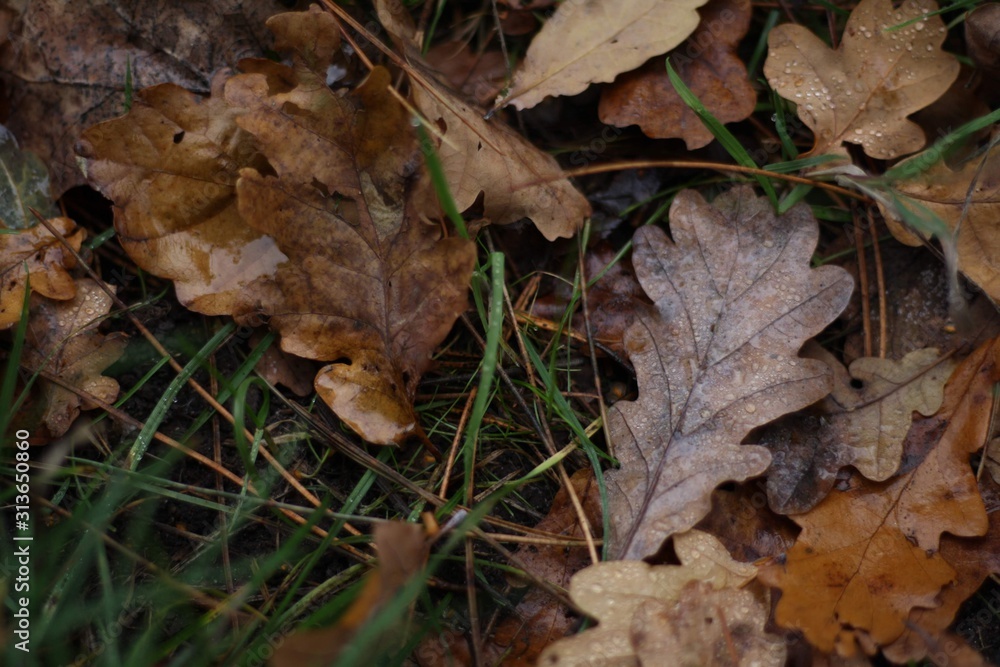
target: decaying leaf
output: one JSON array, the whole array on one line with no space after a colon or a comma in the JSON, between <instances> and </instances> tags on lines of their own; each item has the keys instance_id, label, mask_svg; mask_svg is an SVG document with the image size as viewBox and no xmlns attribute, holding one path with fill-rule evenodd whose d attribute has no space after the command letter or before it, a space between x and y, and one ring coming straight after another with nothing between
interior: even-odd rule
<instances>
[{"instance_id":1,"label":"decaying leaf","mask_svg":"<svg viewBox=\"0 0 1000 667\"><path fill-rule=\"evenodd\" d=\"M66 270L75 266L75 258L43 225L36 226L12 233L0 233L0 330L9 328L20 320L24 303L26 282L30 278L31 291L50 299L61 300L72 299L78 291L73 278ZM51 218L50 223L71 245L75 250L79 250L86 233L69 218Z\"/></svg>"},{"instance_id":2,"label":"decaying leaf","mask_svg":"<svg viewBox=\"0 0 1000 667\"><path fill-rule=\"evenodd\" d=\"M903 174L909 165L913 167L914 177L895 182L894 188L901 194L913 200L917 205L934 213L954 231L959 270L984 290L995 302L1000 300L1000 236L996 223L1000 210L1000 149L994 147L985 155L969 161L952 171L932 150L914 157L896 166ZM923 240L917 231L903 225L894 211L881 207L887 223L895 238L910 245L922 244ZM913 206L903 199L903 206Z\"/></svg>"},{"instance_id":3,"label":"decaying leaf","mask_svg":"<svg viewBox=\"0 0 1000 667\"><path fill-rule=\"evenodd\" d=\"M486 51L478 54L473 52L465 42L448 41L436 44L429 49L425 57L428 64L435 68L445 78L452 88L480 106L486 106L495 98L505 84L507 73L507 66L501 51Z\"/></svg>"},{"instance_id":4,"label":"decaying leaf","mask_svg":"<svg viewBox=\"0 0 1000 667\"><path fill-rule=\"evenodd\" d=\"M722 123L741 121L754 111L757 95L748 78L746 68L734 51L749 29L752 10L750 0L710 0L699 11L701 21L697 30L668 56L680 77L711 113ZM656 57L639 69L622 75L602 91L598 113L603 122L621 127L638 124L645 135L654 138L683 138L690 151L706 146L715 138L673 88L666 71L663 58Z\"/></svg>"},{"instance_id":5,"label":"decaying leaf","mask_svg":"<svg viewBox=\"0 0 1000 667\"><path fill-rule=\"evenodd\" d=\"M65 382L107 403L113 402L118 397L119 387L118 381L100 374L120 358L125 349L126 337L123 333L104 335L96 331L100 318L109 312L113 303L111 297L92 279L79 279L77 284L75 297L66 301L39 300L32 308L28 325L24 364L34 370L44 370ZM81 411L97 407L74 393L54 383L42 380L41 400L44 404L43 423L52 438L65 433Z\"/></svg>"},{"instance_id":6,"label":"decaying leaf","mask_svg":"<svg viewBox=\"0 0 1000 667\"><path fill-rule=\"evenodd\" d=\"M409 580L421 571L427 558L429 548L424 529L420 525L396 521L375 524L374 540L378 553L377 567L367 575L361 592L336 623L328 628L297 630L285 637L283 642L277 647L269 664L273 667L322 667L332 664L365 623L390 601Z\"/></svg>"},{"instance_id":7,"label":"decaying leaf","mask_svg":"<svg viewBox=\"0 0 1000 667\"><path fill-rule=\"evenodd\" d=\"M588 0L581 2L565 2L560 5L532 41L522 65L516 73L509 92L498 100L498 104L512 105L521 110L533 107L549 96L573 95L581 92L593 83L610 82L619 74L637 68L652 56L669 51L690 35L698 25L699 17L696 11L707 0L635 0L627 3L614 0Z\"/></svg>"},{"instance_id":8,"label":"decaying leaf","mask_svg":"<svg viewBox=\"0 0 1000 667\"><path fill-rule=\"evenodd\" d=\"M936 607L938 593L956 578L956 572L938 549L942 533L971 537L986 533L987 518L968 457L984 444L988 430L994 383L1000 380L1000 341L994 340L979 348L956 369L945 388L944 403L938 414L915 425L906 441L915 450L904 458L904 469L888 482L874 483L854 475L847 490L833 492L812 511L792 518L804 529L783 563L761 568L760 579L784 591L776 609L776 622L785 627L801 629L810 643L822 651L855 654L858 641L869 650L895 642L902 634L912 609Z\"/></svg>"},{"instance_id":9,"label":"decaying leaf","mask_svg":"<svg viewBox=\"0 0 1000 667\"><path fill-rule=\"evenodd\" d=\"M20 139L24 147L36 152L51 169L55 195L84 181L73 155L73 145L81 129L123 113L127 67L136 89L168 81L195 92L208 92L211 75L222 67L235 65L240 58L263 52L268 38L263 21L274 12L287 10L288 4L273 0L219 0L211 2L135 2L131 0L15 0L4 5L18 10L6 42L0 50L0 76L8 96L8 126Z\"/></svg>"},{"instance_id":10,"label":"decaying leaf","mask_svg":"<svg viewBox=\"0 0 1000 667\"><path fill-rule=\"evenodd\" d=\"M13 134L4 127L0 125L0 226L10 230L26 229L35 226L39 222L30 209L35 210L46 219L58 216L59 212L53 202L49 189L49 176L46 167L36 155L27 151L21 151Z\"/></svg>"},{"instance_id":11,"label":"decaying leaf","mask_svg":"<svg viewBox=\"0 0 1000 667\"><path fill-rule=\"evenodd\" d=\"M411 78L414 105L438 130L435 134L441 138L437 151L453 198L459 211L467 211L482 195L484 218L492 224L506 224L529 218L548 240L573 236L592 212L587 199L564 177L557 161L499 120L485 121L482 112L439 84L433 74L426 72L418 56L420 43L414 42L415 29L408 14L395 12L396 3L378 0L376 7L383 24L407 52L412 66L423 75Z\"/></svg>"},{"instance_id":12,"label":"decaying leaf","mask_svg":"<svg viewBox=\"0 0 1000 667\"><path fill-rule=\"evenodd\" d=\"M967 50L969 55L983 71L985 76L995 76L1000 70L1000 3L988 2L975 7L965 18L964 23Z\"/></svg>"},{"instance_id":13,"label":"decaying leaf","mask_svg":"<svg viewBox=\"0 0 1000 667\"><path fill-rule=\"evenodd\" d=\"M680 192L669 211L673 244L659 228L643 227L635 234L633 262L641 285L654 304L653 314L641 316L626 332L625 346L638 376L639 400L616 403L609 412L609 429L622 468L607 474L615 553L624 558L643 558L656 552L666 536L689 529L709 511L711 490L726 480L740 481L763 472L771 460L765 447L739 445L751 429L821 399L831 388L830 370L823 363L797 357L798 348L835 318L848 301L853 283L845 271L832 265L810 270L809 259L818 239L818 226L807 206L798 206L778 218L765 198L758 199L749 186L738 186L708 205L695 191Z\"/></svg>"},{"instance_id":14,"label":"decaying leaf","mask_svg":"<svg viewBox=\"0 0 1000 667\"><path fill-rule=\"evenodd\" d=\"M245 168L237 185L240 215L254 231L272 238L289 260L242 292L233 314L241 321L265 316L282 337L281 348L299 356L332 362L316 376L315 389L339 417L369 441L380 444L399 443L418 428L411 401L419 378L430 362L430 353L443 339L467 302L467 286L476 254L472 242L455 237L442 239L440 229L425 222L431 199L430 181L420 178L421 154L405 108L390 93L389 71L377 67L365 82L346 95L338 95L323 84L332 49L313 50L317 24L326 13L315 12L278 15L269 21L279 44L297 53L296 69L271 64L263 73L240 74L226 84L226 100L246 110L237 120L268 156L276 176ZM335 23L322 34L336 37Z\"/></svg>"},{"instance_id":15,"label":"decaying leaf","mask_svg":"<svg viewBox=\"0 0 1000 667\"><path fill-rule=\"evenodd\" d=\"M946 31L940 16L926 16L937 8L932 0L908 0L895 9L892 0L863 0L853 11L847 23L841 45L834 51L803 25L784 24L770 31L768 56L763 70L769 83L782 96L796 104L799 117L815 134L812 155L839 150L843 142L859 144L871 158L889 159L917 151L926 144L922 130L906 116L932 103L946 91L958 75L959 65L954 57L940 50ZM901 23L920 18L917 22L895 29Z\"/></svg>"},{"instance_id":16,"label":"decaying leaf","mask_svg":"<svg viewBox=\"0 0 1000 667\"><path fill-rule=\"evenodd\" d=\"M818 345L809 344L803 354L827 364L834 372L833 392L807 414L795 415L767 430L760 442L771 450L773 460L768 472L767 490L770 508L784 514L797 514L810 510L832 489L840 469L850 465L872 481L885 481L898 470L903 451L903 443L911 424L914 410L928 417L937 412L943 398L943 387L954 367L950 361L939 362L937 349L916 350L899 361L865 357L854 361L848 370L831 354ZM852 383L861 383L856 389Z\"/></svg>"},{"instance_id":17,"label":"decaying leaf","mask_svg":"<svg viewBox=\"0 0 1000 667\"><path fill-rule=\"evenodd\" d=\"M240 167L266 165L249 135L234 123L239 111L226 105L222 97L223 77L215 80L212 96L205 100L173 84L164 84L138 91L129 114L86 129L75 148L84 159L88 180L115 204L115 226L122 246L142 269L174 281L179 302L191 309L209 315L231 314L236 294L255 279L272 273L286 258L270 238L246 225L237 211L235 186Z\"/></svg>"},{"instance_id":18,"label":"decaying leaf","mask_svg":"<svg viewBox=\"0 0 1000 667\"><path fill-rule=\"evenodd\" d=\"M581 634L554 642L542 655L538 664L565 667L589 665L662 665L666 655L671 656L671 665L784 665L785 647L782 641L765 633L763 629L768 613L768 605L751 592L739 588L754 577L756 566L735 561L715 538L698 530L674 535L674 548L682 566L662 565L652 566L640 561L615 561L598 563L576 574L571 581L570 593L575 603L598 621L598 626Z\"/></svg>"},{"instance_id":19,"label":"decaying leaf","mask_svg":"<svg viewBox=\"0 0 1000 667\"><path fill-rule=\"evenodd\" d=\"M769 510L766 492L766 482L763 477L732 485L736 488L718 488L712 494L712 510L696 525L696 529L709 533L719 539L733 557L742 562L754 562L760 559L785 553L793 544L799 530L791 520Z\"/></svg>"}]
</instances>

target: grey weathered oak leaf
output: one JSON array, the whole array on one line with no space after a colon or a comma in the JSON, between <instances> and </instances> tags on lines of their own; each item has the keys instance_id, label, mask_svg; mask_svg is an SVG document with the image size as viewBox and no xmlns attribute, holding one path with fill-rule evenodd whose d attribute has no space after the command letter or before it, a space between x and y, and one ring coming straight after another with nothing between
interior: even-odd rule
<instances>
[{"instance_id":1,"label":"grey weathered oak leaf","mask_svg":"<svg viewBox=\"0 0 1000 667\"><path fill-rule=\"evenodd\" d=\"M830 265L811 270L809 261L818 239L818 226L807 206L800 205L777 217L766 199L757 198L749 186L739 186L718 197L711 206L695 191L680 192L670 207L672 241L657 227L645 227L636 232L633 262L641 285L654 304L625 333L625 348L637 372L639 399L614 405L609 416L609 428L621 467L607 474L614 551L620 558L639 559L655 553L667 536L689 529L709 511L711 490L727 480L739 481L765 472L771 458L764 447L740 444L752 429L823 398L832 387L830 370L824 363L797 357L803 343L826 327L845 308L854 284L845 270Z\"/></svg>"}]
</instances>

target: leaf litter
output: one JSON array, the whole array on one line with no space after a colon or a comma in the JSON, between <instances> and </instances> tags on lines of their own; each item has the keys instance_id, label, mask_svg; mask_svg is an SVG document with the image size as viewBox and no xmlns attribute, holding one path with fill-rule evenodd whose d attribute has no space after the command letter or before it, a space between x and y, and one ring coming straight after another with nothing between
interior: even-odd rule
<instances>
[{"instance_id":1,"label":"leaf litter","mask_svg":"<svg viewBox=\"0 0 1000 667\"><path fill-rule=\"evenodd\" d=\"M866 664L879 651L894 663L935 656L944 644L957 664L985 664L949 627L960 605L997 567L983 499L997 495L987 476L977 485L968 461L990 437L997 341L989 340L957 367L918 345L899 351L900 360L856 359L845 369L834 338L801 346L831 324L846 305L853 283L841 268L809 266L820 232L805 203L778 215L745 184L707 201L693 189L677 193L670 210L670 233L644 226L634 236L635 285L627 260L591 293L592 331L620 343L638 379L638 399L612 405L607 426L619 467L607 469L610 562L590 565L582 547L523 546L514 554L529 575L569 586L573 602L600 624L568 640L574 614L547 592L531 590L494 625L490 637L463 658L568 664L661 664L664 654L689 664L784 664L789 633L802 632L814 664ZM339 22L320 8L277 16L267 23L285 60L228 60L237 70L194 72L199 82L142 87L127 114L88 129L77 144L89 179L115 202L118 237L138 266L174 281L178 297L188 308L278 330L284 351L326 363L312 387L344 423L375 444L400 444L421 429L413 404L418 381L467 301L476 248L446 221L430 185L410 116L415 111L440 157L446 180L470 230L530 219L548 241L572 237L591 214L591 203L565 177L556 160L480 105L495 91L504 62L488 49L481 68L462 40L450 41L447 66L440 49L424 58L426 16L417 27L403 6L380 1L376 9L403 54L400 72L377 65L363 78L338 74L356 49L344 45ZM856 143L870 156L892 160L922 148L925 135L906 117L938 99L947 104L956 59L942 51L943 23L929 1L863 0L854 10L835 50L800 25L773 28L764 74L813 132L813 155ZM103 372L123 353L124 336L99 332L111 299L26 212L28 200L87 259L84 234L44 193L44 168L5 137L4 233L0 238L2 328L21 322L28 268L32 291L23 367L47 372L101 403L115 400L119 385ZM546 20L502 102L520 110L618 78L591 100L645 74L630 71L691 35L696 6L665 2L660 8L565 2ZM935 149L894 170L894 192L927 206L956 231L962 270L992 296L992 155L945 167ZM382 562L347 613L327 630L299 631L276 662L330 661L426 560L428 541L414 525L382 524L375 531ZM735 31L705 51L713 66L690 81L735 92L747 83ZM41 380L33 399L50 436L59 436L92 401ZM554 537L583 535L564 493L534 531ZM991 64L986 11L966 26L983 32L966 46L985 72ZM592 525L600 525L593 479L585 467L572 478ZM294 369L288 357L270 361L269 376L293 387L314 371ZM503 3L530 33L547 3ZM606 265L614 247L586 256L588 274ZM885 208L893 234L910 243L927 241L895 222ZM968 353L960 344L987 336L962 334L948 347L958 361ZM459 656L462 633L456 630L438 647ZM694 129L679 133L692 147L712 140ZM416 652L418 663L436 666L450 657ZM704 20L691 44L718 36ZM565 22L584 46L567 48ZM610 225L597 232L603 242L620 232ZM656 57L643 69L662 81ZM704 17L731 3L716 2L701 9ZM672 105L665 89L649 105ZM782 591L773 612L768 587Z\"/></svg>"}]
</instances>

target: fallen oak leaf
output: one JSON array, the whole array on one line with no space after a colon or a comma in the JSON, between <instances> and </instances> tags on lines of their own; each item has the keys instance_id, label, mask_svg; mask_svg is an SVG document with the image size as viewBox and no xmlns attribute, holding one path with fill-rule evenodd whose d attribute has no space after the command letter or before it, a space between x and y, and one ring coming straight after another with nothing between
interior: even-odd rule
<instances>
[{"instance_id":1,"label":"fallen oak leaf","mask_svg":"<svg viewBox=\"0 0 1000 667\"><path fill-rule=\"evenodd\" d=\"M903 443L911 424L914 410L928 417L937 412L943 399L943 387L954 367L953 363L939 361L937 349L915 350L899 361L875 358L856 359L847 369L831 354L818 345L810 344L804 350L805 356L825 362L834 372L834 385L832 393L807 413L795 415L767 429L758 443L771 449L772 464L768 472L767 491L770 508L783 514L799 514L812 509L834 486L840 469L850 465L872 481L884 481L897 472L903 452Z\"/></svg>"},{"instance_id":2,"label":"fallen oak leaf","mask_svg":"<svg viewBox=\"0 0 1000 667\"><path fill-rule=\"evenodd\" d=\"M937 607L937 594L957 576L938 549L942 533L970 537L985 534L988 519L968 459L986 441L994 385L1000 378L1000 338L978 348L954 371L945 388L944 403L937 415L914 426L907 438L909 445L921 450L906 458L903 471L889 481L878 483L853 476L849 490L833 492L811 512L791 517L804 529L783 562L761 568L760 580L784 591L774 614L779 625L802 630L809 642L821 650L847 656L855 653L859 639L868 647L889 645L901 637L912 609Z\"/></svg>"},{"instance_id":3,"label":"fallen oak leaf","mask_svg":"<svg viewBox=\"0 0 1000 667\"><path fill-rule=\"evenodd\" d=\"M944 94L958 75L959 63L954 57L939 50L947 33L941 17L928 14L938 8L932 0L908 0L895 9L892 0L862 0L850 14L839 49L833 50L802 25L784 24L771 30L768 40L768 55L763 69L768 82L780 95L796 104L798 116L815 134L815 142L810 154L816 155L841 149L842 142L859 144L869 156L880 159L890 159L920 150L926 142L923 130L905 117L927 106ZM892 28L913 19L920 19L904 27Z\"/></svg>"},{"instance_id":4,"label":"fallen oak leaf","mask_svg":"<svg viewBox=\"0 0 1000 667\"><path fill-rule=\"evenodd\" d=\"M734 51L749 29L752 10L750 0L710 0L698 10L702 19L697 30L668 56L680 77L715 118L724 123L744 120L753 112L758 95L748 80L746 68ZM623 74L602 90L599 106L599 115L602 122L620 127L638 124L645 135L652 138L683 138L689 151L701 148L712 142L715 138L690 107L684 103L670 81L662 58L654 58L640 69Z\"/></svg>"},{"instance_id":5,"label":"fallen oak leaf","mask_svg":"<svg viewBox=\"0 0 1000 667\"><path fill-rule=\"evenodd\" d=\"M565 177L557 161L499 120L485 121L481 110L464 101L440 83L419 59L419 44L412 41L415 30L408 14L402 15L393 12L396 3L380 0L375 4L385 27L404 48L416 76L411 74L412 95L416 108L437 128L434 134L440 138L437 151L452 196L459 211L466 211L482 197L484 218L492 224L508 224L529 218L548 240L573 236L592 212L589 202Z\"/></svg>"},{"instance_id":6,"label":"fallen oak leaf","mask_svg":"<svg viewBox=\"0 0 1000 667\"><path fill-rule=\"evenodd\" d=\"M158 83L169 82L201 94L209 91L212 74L221 68L235 65L240 58L268 47L264 19L285 7L277 0L219 0L208 3L138 3L127 0L36 0L4 4L22 9L10 28L9 41L0 48L0 77L5 87L10 113L7 126L50 167L56 196L85 181L73 155L75 139L83 128L120 115L125 101L125 84L129 70L136 90Z\"/></svg>"},{"instance_id":7,"label":"fallen oak leaf","mask_svg":"<svg viewBox=\"0 0 1000 667\"><path fill-rule=\"evenodd\" d=\"M280 263L287 260L272 240L246 225L237 210L235 185L240 167L267 165L255 147L252 137L234 123L239 111L226 105L222 97L223 77L215 80L212 96L205 100L173 84L162 84L138 91L129 113L86 129L77 144L76 151L84 160L85 173L93 186L114 202L115 227L122 246L137 265L155 275L173 280L179 302L187 308L209 315L231 314L236 295L257 277L271 274Z\"/></svg>"},{"instance_id":8,"label":"fallen oak leaf","mask_svg":"<svg viewBox=\"0 0 1000 667\"><path fill-rule=\"evenodd\" d=\"M739 481L763 473L771 459L765 447L740 445L751 429L821 399L830 389L830 371L823 363L797 357L798 348L837 316L849 299L853 281L844 270L831 266L809 269L809 259L818 239L818 226L807 206L795 207L780 217L748 186L735 187L709 205L694 191L679 192L670 209L672 244L658 227L643 227L635 234L633 263L641 285L655 305L626 330L625 347L636 370L640 394L637 402L618 401L609 412L609 430L621 468L607 473L614 553L633 560L656 553L666 536L689 529L709 512L711 491L726 480Z\"/></svg>"},{"instance_id":9,"label":"fallen oak leaf","mask_svg":"<svg viewBox=\"0 0 1000 667\"><path fill-rule=\"evenodd\" d=\"M0 330L10 328L21 319L26 287L29 279L32 292L50 299L59 300L73 299L77 292L76 282L67 270L75 266L75 258L57 238L41 225L7 233L0 229ZM74 250L78 251L87 233L70 219L60 217L49 220L51 224Z\"/></svg>"},{"instance_id":10,"label":"fallen oak leaf","mask_svg":"<svg viewBox=\"0 0 1000 667\"><path fill-rule=\"evenodd\" d=\"M296 53L294 69L273 63L261 64L258 71L239 75L226 82L226 100L242 111L236 122L255 138L277 175L271 176L254 169L243 169L237 187L240 217L256 232L272 239L290 260L243 290L232 313L241 323L267 317L271 327L281 333L281 349L296 355L333 363L321 369L314 382L317 392L338 416L372 444L400 443L419 428L411 403L421 374L430 365L430 353L443 339L467 304L467 287L475 259L475 246L467 239L443 238L439 229L425 222L432 191L422 176L419 145L405 108L390 93L390 72L377 67L362 84L346 95L338 95L323 83L338 29L333 18L316 9L308 12L282 14L268 21L280 46Z\"/></svg>"},{"instance_id":11,"label":"fallen oak leaf","mask_svg":"<svg viewBox=\"0 0 1000 667\"><path fill-rule=\"evenodd\" d=\"M59 212L53 201L50 192L48 171L36 154L21 150L15 137L7 128L0 126L0 168L2 172L0 179L0 226L9 230L26 229L35 226L38 221L31 209L35 210L46 219L59 216Z\"/></svg>"},{"instance_id":12,"label":"fallen oak leaf","mask_svg":"<svg viewBox=\"0 0 1000 667\"><path fill-rule=\"evenodd\" d=\"M1000 237L995 227L1000 208L1000 152L994 146L981 158L969 160L953 170L941 158L940 153L932 149L898 164L893 170L901 175L892 188L903 197L900 204L908 208L913 208L908 200L938 216L953 233L958 260L958 269L987 293L994 302L1000 299ZM904 224L897 211L880 204L887 226L898 241L913 246L924 244L923 234ZM923 217L923 212L917 211L917 217Z\"/></svg>"},{"instance_id":13,"label":"fallen oak leaf","mask_svg":"<svg viewBox=\"0 0 1000 667\"><path fill-rule=\"evenodd\" d=\"M516 72L509 91L497 99L497 105L511 105L520 110L532 108L548 96L576 95L593 83L611 82L618 74L637 68L654 55L665 53L679 44L697 28L699 17L696 11L707 0L635 0L631 2L619 2L615 0L594 0L585 2L563 2L531 42L522 65Z\"/></svg>"},{"instance_id":14,"label":"fallen oak leaf","mask_svg":"<svg viewBox=\"0 0 1000 667\"><path fill-rule=\"evenodd\" d=\"M682 565L652 565L639 561L617 561L597 563L574 575L570 585L570 596L579 607L598 621L598 626L575 636L555 641L542 655L538 664L566 667L589 665L661 665L665 655L690 660L676 660L677 664L722 665L784 665L785 643L764 633L769 608L750 591L738 589L754 578L756 566L735 561L715 538L698 530L674 535L674 549ZM733 647L742 658L731 660Z\"/></svg>"},{"instance_id":15,"label":"fallen oak leaf","mask_svg":"<svg viewBox=\"0 0 1000 667\"><path fill-rule=\"evenodd\" d=\"M97 322L109 312L113 303L112 298L93 280L85 278L77 281L76 295L68 301L39 300L31 310L25 344L24 364L33 370L45 370L50 374L106 403L113 403L119 392L118 381L100 374L124 354L127 337L121 332L104 335L97 331ZM67 431L81 411L98 407L71 391L52 382L42 379L41 400L44 405L42 421L50 437L59 437Z\"/></svg>"}]
</instances>

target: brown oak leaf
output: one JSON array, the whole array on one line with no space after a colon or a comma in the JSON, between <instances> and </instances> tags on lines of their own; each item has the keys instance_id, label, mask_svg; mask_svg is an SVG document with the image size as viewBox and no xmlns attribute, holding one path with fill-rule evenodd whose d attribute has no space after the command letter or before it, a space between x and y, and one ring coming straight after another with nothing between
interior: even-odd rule
<instances>
[{"instance_id":1,"label":"brown oak leaf","mask_svg":"<svg viewBox=\"0 0 1000 667\"><path fill-rule=\"evenodd\" d=\"M682 191L674 200L670 213L672 243L658 227L643 227L635 234L633 263L641 285L654 304L649 314L641 314L626 332L625 347L637 372L639 400L614 404L609 413L609 430L622 468L607 474L614 552L625 558L642 558L657 552L665 537L690 528L709 512L711 491L726 480L740 481L763 472L771 460L765 447L740 445L751 429L817 401L831 390L830 370L823 363L797 357L800 346L832 321L848 302L853 285L848 273L837 267L809 268L809 260L818 240L818 226L807 206L798 206L778 217L765 198L757 198L749 186L738 186L723 194L710 206L696 191Z\"/></svg>"},{"instance_id":2,"label":"brown oak leaf","mask_svg":"<svg viewBox=\"0 0 1000 667\"><path fill-rule=\"evenodd\" d=\"M556 641L542 655L538 664L565 667L592 665L640 665L652 667L663 664L664 656L671 655L672 664L725 665L784 665L785 645L781 640L763 632L770 605L741 587L754 577L756 566L735 561L715 538L698 530L674 535L674 549L682 565L651 565L638 561L615 561L598 563L574 575L570 585L570 593L576 605L598 620L598 626L575 636Z\"/></svg>"},{"instance_id":3,"label":"brown oak leaf","mask_svg":"<svg viewBox=\"0 0 1000 667\"><path fill-rule=\"evenodd\" d=\"M68 2L61 0L17 0L4 4L18 10L6 43L0 51L0 77L8 92L8 127L49 165L56 195L83 181L73 153L73 145L82 128L122 114L124 105L127 67L136 89L167 81L196 92L207 92L212 74L222 67L235 65L243 56L259 53L268 46L264 20L273 13L287 9L287 4L274 0L221 0L210 2L134 2L130 0L83 0Z\"/></svg>"},{"instance_id":4,"label":"brown oak leaf","mask_svg":"<svg viewBox=\"0 0 1000 667\"><path fill-rule=\"evenodd\" d=\"M872 481L885 481L898 470L903 452L903 443L911 424L914 410L929 417L939 409L943 398L943 387L954 367L948 360L939 363L937 349L916 350L899 361L875 358L856 359L847 370L834 356L816 344L809 344L804 351L805 356L825 362L834 372L834 385L832 393L806 414L794 415L767 430L759 442L771 450L772 464L768 472L767 490L770 508L783 514L798 514L812 509L833 487L840 469L850 465Z\"/></svg>"},{"instance_id":5,"label":"brown oak leaf","mask_svg":"<svg viewBox=\"0 0 1000 667\"><path fill-rule=\"evenodd\" d=\"M442 238L440 229L425 222L431 195L429 180L421 178L421 153L406 110L391 93L389 71L377 67L363 84L344 96L324 85L331 49L321 52L313 48L325 13L316 11L280 15L269 20L278 44L297 53L295 69L271 63L260 72L237 75L226 83L226 100L245 110L236 122L254 137L276 172L276 177L253 169L243 169L237 188L241 218L256 232L270 237L290 260L243 291L233 312L239 321L265 317L282 336L281 349L306 358L336 362L321 369L314 382L318 393L337 415L371 443L399 443L418 428L411 401L421 374L429 365L431 351L441 342L466 304L467 286L476 254L472 242L458 238ZM321 34L337 35L331 18Z\"/></svg>"},{"instance_id":6,"label":"brown oak leaf","mask_svg":"<svg viewBox=\"0 0 1000 667\"><path fill-rule=\"evenodd\" d=\"M483 117L483 111L468 103L439 83L418 57L419 43L414 42L415 29L408 14L396 12L396 3L380 0L375 4L383 24L405 51L414 69L411 77L413 104L437 129L435 135L440 138L437 151L453 198L459 211L465 211L483 197L483 216L492 224L514 223L528 217L548 240L574 235L591 214L590 203L564 176L555 158L541 150L500 120L487 121Z\"/></svg>"},{"instance_id":7,"label":"brown oak leaf","mask_svg":"<svg viewBox=\"0 0 1000 667\"><path fill-rule=\"evenodd\" d=\"M923 130L905 117L930 104L947 91L959 72L959 61L939 48L947 35L941 16L928 14L938 8L932 0L907 0L896 9L892 0L863 0L850 14L839 49L833 50L805 26L788 24L778 26L770 32L764 72L771 86L783 97L795 103L799 117L814 133L815 141L811 155L840 150L843 142L859 144L871 158L889 159L917 151L926 144ZM920 20L897 29L892 28L912 19Z\"/></svg>"},{"instance_id":8,"label":"brown oak leaf","mask_svg":"<svg viewBox=\"0 0 1000 667\"><path fill-rule=\"evenodd\" d=\"M72 299L64 301L39 300L32 308L28 325L24 361L26 366L35 370L44 370L65 382L107 403L113 402L119 394L118 381L100 374L124 354L127 337L120 332L104 335L97 331L98 320L110 311L113 302L110 296L93 280L86 278L77 281L76 295ZM43 379L40 399L44 406L42 421L51 437L58 437L65 433L82 410L92 409L98 406L65 388Z\"/></svg>"},{"instance_id":9,"label":"brown oak leaf","mask_svg":"<svg viewBox=\"0 0 1000 667\"><path fill-rule=\"evenodd\" d=\"M746 68L734 51L749 29L751 14L751 0L710 0L699 11L701 21L697 30L682 44L669 54L672 65L680 77L711 113L722 123L741 121L754 111L757 95L748 78ZM683 138L691 151L708 145L715 138L688 105L684 103L669 80L662 57L656 57L639 69L622 75L602 91L599 107L599 116L603 122L621 127L638 124L646 136L654 138Z\"/></svg>"},{"instance_id":10,"label":"brown oak leaf","mask_svg":"<svg viewBox=\"0 0 1000 667\"><path fill-rule=\"evenodd\" d=\"M583 91L592 83L610 82L619 74L637 68L652 56L664 53L678 45L696 29L700 18L696 11L707 0L637 0L622 2L617 0L594 0L586 2L561 3L530 44L523 63L516 73L508 93L498 98L497 104L512 105L521 110L533 107L549 96L574 95Z\"/></svg>"},{"instance_id":11,"label":"brown oak leaf","mask_svg":"<svg viewBox=\"0 0 1000 667\"><path fill-rule=\"evenodd\" d=\"M902 200L901 204L923 216L921 209L929 210L945 222L953 233L958 259L958 269L985 291L995 302L1000 299L1000 234L997 230L996 221L1000 211L1000 150L993 146L985 155L968 161L952 170L941 158L940 153L932 149L900 163L893 170L903 175L893 186L896 191L913 202ZM903 224L896 211L882 205L882 210L890 230L897 239L909 245L921 245L924 241L920 233Z\"/></svg>"},{"instance_id":12,"label":"brown oak leaf","mask_svg":"<svg viewBox=\"0 0 1000 667\"><path fill-rule=\"evenodd\" d=\"M986 533L987 516L968 460L987 438L994 383L1000 380L1000 341L994 340L979 348L955 370L945 389L943 406L936 416L916 424L906 439L914 454L905 457L903 471L889 481L878 483L853 475L848 490L836 490L810 512L792 517L804 529L783 562L761 569L760 579L784 591L774 616L781 626L802 630L811 644L824 651L852 655L859 641L870 650L899 640L912 609L938 606L937 594L957 576L939 548L942 532L971 538Z\"/></svg>"},{"instance_id":13,"label":"brown oak leaf","mask_svg":"<svg viewBox=\"0 0 1000 667\"><path fill-rule=\"evenodd\" d=\"M286 258L270 238L247 226L237 210L235 185L240 167L267 165L256 149L251 136L234 123L239 111L226 105L222 97L223 76L214 81L213 95L205 100L173 84L162 84L138 91L129 114L88 128L82 135L75 150L85 159L85 171L91 183L115 204L115 225L120 243L139 267L156 275L173 280L179 302L191 309L209 315L231 314L235 296L253 280L273 272Z\"/></svg>"},{"instance_id":14,"label":"brown oak leaf","mask_svg":"<svg viewBox=\"0 0 1000 667\"><path fill-rule=\"evenodd\" d=\"M51 299L60 300L72 299L77 293L76 283L67 270L75 266L75 260L62 243L41 224L24 230L0 233L0 330L10 328L21 319L24 302L26 284L29 279L32 292ZM70 219L59 217L49 221L58 232L78 251L87 233Z\"/></svg>"}]
</instances>

